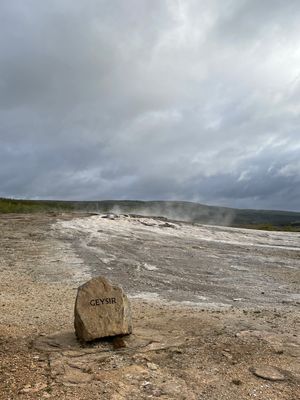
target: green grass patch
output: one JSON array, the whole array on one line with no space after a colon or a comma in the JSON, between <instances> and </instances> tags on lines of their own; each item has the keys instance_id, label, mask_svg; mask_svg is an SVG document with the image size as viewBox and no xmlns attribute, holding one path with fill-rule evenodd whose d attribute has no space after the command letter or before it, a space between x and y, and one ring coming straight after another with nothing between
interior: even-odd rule
<instances>
[{"instance_id":1,"label":"green grass patch","mask_svg":"<svg viewBox=\"0 0 300 400\"><path fill-rule=\"evenodd\" d=\"M254 224L238 225L234 226L236 227L248 229L252 229L268 231L277 231L296 232L300 232L300 226L294 225L296 226L290 225L276 225L269 223L265 223L267 224Z\"/></svg>"},{"instance_id":2,"label":"green grass patch","mask_svg":"<svg viewBox=\"0 0 300 400\"><path fill-rule=\"evenodd\" d=\"M24 213L45 212L58 211L62 211L66 212L74 210L74 205L71 203L60 201L46 201L24 200L10 199L0 198L0 213Z\"/></svg>"}]
</instances>

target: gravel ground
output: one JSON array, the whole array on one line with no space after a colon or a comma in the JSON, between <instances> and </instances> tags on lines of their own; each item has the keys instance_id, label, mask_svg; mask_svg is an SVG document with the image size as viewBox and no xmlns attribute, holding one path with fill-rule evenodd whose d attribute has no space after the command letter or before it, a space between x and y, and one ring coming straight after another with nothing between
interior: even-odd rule
<instances>
[{"instance_id":1,"label":"gravel ground","mask_svg":"<svg viewBox=\"0 0 300 400\"><path fill-rule=\"evenodd\" d=\"M154 399L222 400L249 399L295 400L300 397L299 342L299 275L300 258L299 233L251 231L231 228L200 226L154 218L120 216L107 218L82 214L40 214L34 215L1 215L0 221L0 399ZM134 328L134 334L125 338L121 345L114 341L101 341L84 346L75 341L73 325L73 311L77 286L96 275L103 275L122 285L131 298Z\"/></svg>"}]
</instances>

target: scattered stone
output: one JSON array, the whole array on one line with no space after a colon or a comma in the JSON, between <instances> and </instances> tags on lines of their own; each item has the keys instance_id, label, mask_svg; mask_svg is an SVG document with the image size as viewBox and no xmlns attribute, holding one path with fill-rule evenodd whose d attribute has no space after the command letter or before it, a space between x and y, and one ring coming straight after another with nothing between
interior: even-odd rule
<instances>
[{"instance_id":1,"label":"scattered stone","mask_svg":"<svg viewBox=\"0 0 300 400\"><path fill-rule=\"evenodd\" d=\"M261 366L257 367L253 367L249 370L256 376L267 380L274 381L282 381L286 380L287 377L284 371L272 366Z\"/></svg>"},{"instance_id":2,"label":"scattered stone","mask_svg":"<svg viewBox=\"0 0 300 400\"><path fill-rule=\"evenodd\" d=\"M283 349L275 349L275 354L281 355L285 352L284 351Z\"/></svg>"},{"instance_id":3,"label":"scattered stone","mask_svg":"<svg viewBox=\"0 0 300 400\"><path fill-rule=\"evenodd\" d=\"M63 379L62 383L67 386L70 385L77 385L84 384L90 382L93 378L93 376L87 373L85 373L77 369L71 368L69 369L68 369L63 377Z\"/></svg>"},{"instance_id":4,"label":"scattered stone","mask_svg":"<svg viewBox=\"0 0 300 400\"><path fill-rule=\"evenodd\" d=\"M114 220L119 217L115 214L111 213L108 214L102 215L101 218L105 218L107 219Z\"/></svg>"},{"instance_id":5,"label":"scattered stone","mask_svg":"<svg viewBox=\"0 0 300 400\"><path fill-rule=\"evenodd\" d=\"M114 285L109 281L102 277L98 277L92 279L78 288L77 296L75 306L75 318L74 323L76 335L80 340L87 341L91 341L100 338L112 336L131 334L132 330L131 314L129 301L122 288Z\"/></svg>"},{"instance_id":6,"label":"scattered stone","mask_svg":"<svg viewBox=\"0 0 300 400\"><path fill-rule=\"evenodd\" d=\"M160 228L171 228L175 229L176 227L176 225L171 223L166 222L164 223L159 225Z\"/></svg>"},{"instance_id":7,"label":"scattered stone","mask_svg":"<svg viewBox=\"0 0 300 400\"><path fill-rule=\"evenodd\" d=\"M36 393L46 388L47 388L48 385L40 382L41 383L38 383L34 386L32 386L28 384L23 387L19 392L20 394L23 393Z\"/></svg>"},{"instance_id":8,"label":"scattered stone","mask_svg":"<svg viewBox=\"0 0 300 400\"><path fill-rule=\"evenodd\" d=\"M128 346L126 342L123 337L118 336L114 338L113 339L112 343L113 345L113 349L116 350L120 349L121 348L126 348Z\"/></svg>"},{"instance_id":9,"label":"scattered stone","mask_svg":"<svg viewBox=\"0 0 300 400\"><path fill-rule=\"evenodd\" d=\"M183 350L178 348L175 348L173 351L174 353L179 354L183 354Z\"/></svg>"},{"instance_id":10,"label":"scattered stone","mask_svg":"<svg viewBox=\"0 0 300 400\"><path fill-rule=\"evenodd\" d=\"M232 381L231 382L235 385L241 385L242 383L243 382L239 379L232 379Z\"/></svg>"},{"instance_id":11,"label":"scattered stone","mask_svg":"<svg viewBox=\"0 0 300 400\"><path fill-rule=\"evenodd\" d=\"M148 222L140 220L139 221L140 223L146 226L153 226L158 225L154 222Z\"/></svg>"},{"instance_id":12,"label":"scattered stone","mask_svg":"<svg viewBox=\"0 0 300 400\"><path fill-rule=\"evenodd\" d=\"M149 362L148 361L147 366L149 369L154 371L158 369L158 366L155 364L151 362Z\"/></svg>"},{"instance_id":13,"label":"scattered stone","mask_svg":"<svg viewBox=\"0 0 300 400\"><path fill-rule=\"evenodd\" d=\"M228 352L224 351L223 350L221 354L229 360L232 360L233 358L233 356Z\"/></svg>"}]
</instances>

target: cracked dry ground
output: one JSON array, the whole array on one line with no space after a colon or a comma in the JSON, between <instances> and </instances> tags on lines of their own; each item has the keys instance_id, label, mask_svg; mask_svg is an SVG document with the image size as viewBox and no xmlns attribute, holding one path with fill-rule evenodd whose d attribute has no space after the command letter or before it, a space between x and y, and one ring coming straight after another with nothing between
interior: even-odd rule
<instances>
[{"instance_id":1,"label":"cracked dry ground","mask_svg":"<svg viewBox=\"0 0 300 400\"><path fill-rule=\"evenodd\" d=\"M131 300L134 326L134 334L119 341L101 341L85 346L80 345L74 337L73 322L73 310L77 286L89 278L89 270L76 253L71 241L59 237L51 228L57 220L70 220L81 215L7 215L0 218L0 399L9 399L170 399L209 400L265 399L295 400L300 398L299 375L299 357L300 347L297 322L297 306L244 308L235 305L221 309L183 306L179 304L135 298Z\"/></svg>"}]
</instances>

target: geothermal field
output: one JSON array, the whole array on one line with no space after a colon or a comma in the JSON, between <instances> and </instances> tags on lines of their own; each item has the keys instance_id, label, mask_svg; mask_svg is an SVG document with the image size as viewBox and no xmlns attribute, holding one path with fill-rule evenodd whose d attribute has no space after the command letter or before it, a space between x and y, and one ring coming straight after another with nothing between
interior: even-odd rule
<instances>
[{"instance_id":1,"label":"geothermal field","mask_svg":"<svg viewBox=\"0 0 300 400\"><path fill-rule=\"evenodd\" d=\"M246 399L295 400L300 398L300 345L299 332L300 232L272 232L196 224L170 220L165 218L128 215L73 213L39 214L7 214L0 217L0 317L0 399L7 399L142 399L231 400ZM96 276L104 276L123 288L132 303L133 334L118 340L102 340L86 344L77 342L74 332L74 303L78 286Z\"/></svg>"}]
</instances>

